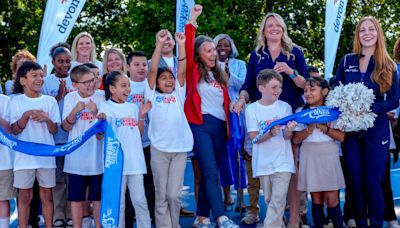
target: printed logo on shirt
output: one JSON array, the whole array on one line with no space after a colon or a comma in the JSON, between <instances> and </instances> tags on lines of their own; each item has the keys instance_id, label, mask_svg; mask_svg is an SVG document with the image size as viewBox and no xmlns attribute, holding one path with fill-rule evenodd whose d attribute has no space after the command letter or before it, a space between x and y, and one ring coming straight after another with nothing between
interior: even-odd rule
<instances>
[{"instance_id":1,"label":"printed logo on shirt","mask_svg":"<svg viewBox=\"0 0 400 228\"><path fill-rule=\"evenodd\" d=\"M163 95L159 95L155 97L157 98L155 99L157 103L166 103L164 104L176 103L176 99L174 95L168 96Z\"/></svg>"},{"instance_id":2,"label":"printed logo on shirt","mask_svg":"<svg viewBox=\"0 0 400 228\"><path fill-rule=\"evenodd\" d=\"M215 80L212 80L210 83L213 87L218 89L221 94L222 92L222 88L220 84Z\"/></svg>"},{"instance_id":3,"label":"printed logo on shirt","mask_svg":"<svg viewBox=\"0 0 400 228\"><path fill-rule=\"evenodd\" d=\"M130 94L127 99L127 102L134 103L141 103L144 99L144 94Z\"/></svg>"},{"instance_id":4,"label":"printed logo on shirt","mask_svg":"<svg viewBox=\"0 0 400 228\"><path fill-rule=\"evenodd\" d=\"M115 124L117 127L128 126L134 127L138 126L138 121L134 118L116 118Z\"/></svg>"},{"instance_id":5,"label":"printed logo on shirt","mask_svg":"<svg viewBox=\"0 0 400 228\"><path fill-rule=\"evenodd\" d=\"M96 116L92 114L92 113L85 109L85 110L82 111L77 113L76 116L76 120L82 120L86 121L88 120L92 120L96 119Z\"/></svg>"},{"instance_id":6,"label":"printed logo on shirt","mask_svg":"<svg viewBox=\"0 0 400 228\"><path fill-rule=\"evenodd\" d=\"M347 69L345 69L345 72L359 72L359 68L358 70L359 67L356 65L349 65Z\"/></svg>"},{"instance_id":7,"label":"printed logo on shirt","mask_svg":"<svg viewBox=\"0 0 400 228\"><path fill-rule=\"evenodd\" d=\"M263 129L270 125L270 124L276 120L280 119L277 117L275 117L269 120L263 121L261 121L259 123L259 129Z\"/></svg>"}]
</instances>

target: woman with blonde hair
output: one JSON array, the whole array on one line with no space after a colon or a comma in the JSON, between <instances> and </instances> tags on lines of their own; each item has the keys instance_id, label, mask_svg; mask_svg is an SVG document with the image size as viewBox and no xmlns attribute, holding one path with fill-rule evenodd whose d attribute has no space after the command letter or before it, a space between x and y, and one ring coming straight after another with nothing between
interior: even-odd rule
<instances>
[{"instance_id":1,"label":"woman with blonde hair","mask_svg":"<svg viewBox=\"0 0 400 228\"><path fill-rule=\"evenodd\" d=\"M103 74L108 73L112 71L120 71L124 73L128 72L127 71L126 66L126 59L121 49L114 47L107 49L106 50L103 57Z\"/></svg>"},{"instance_id":2,"label":"woman with blonde hair","mask_svg":"<svg viewBox=\"0 0 400 228\"><path fill-rule=\"evenodd\" d=\"M353 52L344 56L341 61L338 68L335 81L335 85L361 82L367 87L374 91L375 99L370 109L377 115L373 127L365 131L351 132L346 133L344 142L342 144L344 165L347 170L348 185L346 191L353 193L355 214L355 218L357 227L367 227L367 218L370 222L370 227L382 227L384 219L384 194L382 188L389 155L390 135L387 112L391 111L399 106L399 95L397 69L396 65L389 55L386 49L384 34L378 20L373 17L369 16L361 19L357 24L354 35L353 46Z\"/></svg>"},{"instance_id":3,"label":"woman with blonde hair","mask_svg":"<svg viewBox=\"0 0 400 228\"><path fill-rule=\"evenodd\" d=\"M283 18L279 14L273 13L267 13L261 21L256 40L256 48L251 53L247 68L247 73L245 81L241 89L238 101L232 106L234 111L239 112L243 109L245 103L249 101L253 102L261 99L261 94L258 90L256 84L256 78L259 72L265 69L272 69L281 74L283 78L282 91L279 99L288 103L292 108L293 112L304 103L302 96L305 83L305 78L309 78L309 75L303 53L299 47L293 43L288 34L286 25ZM289 188L290 220L288 227L299 227L299 200L300 196L296 189L297 187L297 174L293 174L291 180ZM258 222L259 218L257 209L248 212L245 218L242 219L242 222L248 224L254 224ZM297 162L298 146L293 146L294 159L297 167ZM254 204L249 208L256 208Z\"/></svg>"},{"instance_id":4,"label":"woman with blonde hair","mask_svg":"<svg viewBox=\"0 0 400 228\"><path fill-rule=\"evenodd\" d=\"M71 64L71 68L72 70L75 66L87 63L92 63L96 65L99 69L100 71L100 75L102 75L102 62L96 60L96 46L93 38L91 34L85 31L80 33L74 38L71 49L72 60Z\"/></svg>"}]
</instances>

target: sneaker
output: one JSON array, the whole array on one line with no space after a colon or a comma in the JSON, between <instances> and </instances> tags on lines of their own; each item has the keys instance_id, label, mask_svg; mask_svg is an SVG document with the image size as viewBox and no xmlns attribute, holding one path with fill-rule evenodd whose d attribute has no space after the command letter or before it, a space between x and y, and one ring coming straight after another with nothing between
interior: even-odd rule
<instances>
[{"instance_id":1,"label":"sneaker","mask_svg":"<svg viewBox=\"0 0 400 228\"><path fill-rule=\"evenodd\" d=\"M66 223L65 221L65 226L68 227L73 227L73 222L71 218L67 218Z\"/></svg>"},{"instance_id":2,"label":"sneaker","mask_svg":"<svg viewBox=\"0 0 400 228\"><path fill-rule=\"evenodd\" d=\"M227 217L226 216L222 216L218 219L219 221L219 228L240 228L239 226Z\"/></svg>"},{"instance_id":3,"label":"sneaker","mask_svg":"<svg viewBox=\"0 0 400 228\"><path fill-rule=\"evenodd\" d=\"M56 219L53 223L53 228L62 227L66 226L65 225L65 223L63 219Z\"/></svg>"},{"instance_id":4,"label":"sneaker","mask_svg":"<svg viewBox=\"0 0 400 228\"><path fill-rule=\"evenodd\" d=\"M350 228L356 228L357 227L356 223L354 219L349 219L347 223L347 227Z\"/></svg>"},{"instance_id":5,"label":"sneaker","mask_svg":"<svg viewBox=\"0 0 400 228\"><path fill-rule=\"evenodd\" d=\"M207 218L203 219L202 223L201 224L198 218L197 216L193 224L193 226L195 228L216 228L216 225L213 223L211 223L209 218Z\"/></svg>"},{"instance_id":6,"label":"sneaker","mask_svg":"<svg viewBox=\"0 0 400 228\"><path fill-rule=\"evenodd\" d=\"M392 220L394 221L389 221L388 224L388 228L400 228L400 226L397 220Z\"/></svg>"},{"instance_id":7,"label":"sneaker","mask_svg":"<svg viewBox=\"0 0 400 228\"><path fill-rule=\"evenodd\" d=\"M260 221L259 216L251 213L247 213L245 217L242 218L241 223L244 224L248 225L252 225L256 224Z\"/></svg>"},{"instance_id":8,"label":"sneaker","mask_svg":"<svg viewBox=\"0 0 400 228\"><path fill-rule=\"evenodd\" d=\"M38 222L39 226L44 226L45 224L44 216L42 215L38 215Z\"/></svg>"},{"instance_id":9,"label":"sneaker","mask_svg":"<svg viewBox=\"0 0 400 228\"><path fill-rule=\"evenodd\" d=\"M83 218L82 221L82 228L91 228L92 226L92 220L90 216L87 216Z\"/></svg>"}]
</instances>

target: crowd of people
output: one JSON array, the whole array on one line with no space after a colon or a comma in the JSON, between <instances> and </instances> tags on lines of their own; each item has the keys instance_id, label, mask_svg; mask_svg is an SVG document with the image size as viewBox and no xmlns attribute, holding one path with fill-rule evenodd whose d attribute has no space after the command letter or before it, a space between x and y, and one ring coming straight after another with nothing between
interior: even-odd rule
<instances>
[{"instance_id":1,"label":"crowd of people","mask_svg":"<svg viewBox=\"0 0 400 228\"><path fill-rule=\"evenodd\" d=\"M307 226L307 193L311 194L313 226L319 228L331 222L334 227L382 227L385 220L391 228L400 227L394 209L390 178L390 149L397 151L394 137L400 133L392 130L399 115L399 97L400 39L396 42L393 53L394 61L387 52L383 30L376 18L369 16L359 19L354 32L353 51L342 58L333 79L328 81L321 77L317 68L307 65L302 49L291 40L284 19L277 13L268 13L262 18L248 64L238 58L238 51L232 38L226 34L220 34L213 39L196 33L198 27L197 20L203 9L201 5L194 5L184 33L172 35L166 28L157 32L155 48L149 61L143 51L134 51L126 56L120 49L113 47L105 50L102 62L97 60L96 48L92 34L83 31L74 38L72 46L61 42L50 49L54 74L36 63L36 58L26 50L19 50L11 61L12 78L5 84L5 95L0 95L0 127L19 140L52 145L61 145L72 140L91 127L99 120L107 120L120 141L124 156L118 227L133 227L135 217L137 227L179 228L179 217L184 212L180 200L187 160L191 158L194 174L194 191L197 206L193 226L200 228L212 227L235 228L240 226L229 218L226 211L235 205L231 190L232 185L239 192L235 210L247 212L240 222L250 225L260 223L259 195L262 188L267 209L262 227L270 228ZM63 157L35 156L29 155L0 146L0 228L7 228L10 223L10 199L18 198L18 227L39 227L36 219L40 203L45 227L102 227L100 220L101 187L103 170L103 132L87 141L74 152ZM330 89L334 86L362 81L376 96L370 110L377 115L372 129L355 132L344 132L336 126L335 122L305 125L293 121L273 127L253 144L252 140L260 134L261 127L297 112L323 106ZM230 129L231 114L245 117L246 131L242 153L238 153ZM343 214L341 209L339 193L344 188L346 194ZM248 206L243 198L243 191L247 188L249 196ZM287 221L284 213L288 208L290 217ZM177 43L177 56L172 53Z\"/></svg>"}]
</instances>

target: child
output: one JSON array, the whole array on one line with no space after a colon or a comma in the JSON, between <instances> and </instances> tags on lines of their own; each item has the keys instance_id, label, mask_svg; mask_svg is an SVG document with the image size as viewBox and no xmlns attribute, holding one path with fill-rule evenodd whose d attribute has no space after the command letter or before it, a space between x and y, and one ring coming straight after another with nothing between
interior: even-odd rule
<instances>
[{"instance_id":1,"label":"child","mask_svg":"<svg viewBox=\"0 0 400 228\"><path fill-rule=\"evenodd\" d=\"M68 200L71 201L71 208L72 218L74 226L81 227L82 223L82 217L83 203L86 199L86 189L89 188L88 199L93 202L93 214L96 227L100 227L99 219L101 192L101 185L103 169L103 152L100 143L93 136L80 147L72 153L65 156L64 168L64 172L68 174L69 185L68 186ZM97 108L104 99L102 95L94 92L95 78L93 74L89 68L83 65L79 65L71 70L71 79L74 87L78 91L71 92L65 97L63 115L62 127L69 132L68 140L70 141L76 138L95 124L97 113ZM84 157L85 162L81 162Z\"/></svg>"},{"instance_id":2,"label":"child","mask_svg":"<svg viewBox=\"0 0 400 228\"><path fill-rule=\"evenodd\" d=\"M151 103L142 104L139 110L136 105L126 102L130 92L130 83L129 79L124 73L117 71L111 71L105 78L103 82L105 93L105 97L107 101L102 104L99 110L99 118L107 119L120 142L124 155L124 165L121 189L119 227L125 227L125 197L126 189L128 186L133 206L136 213L137 228L151 228L151 223L143 183L143 176L146 172L146 168L141 141L141 133L143 132L145 115L151 107Z\"/></svg>"},{"instance_id":3,"label":"child","mask_svg":"<svg viewBox=\"0 0 400 228\"><path fill-rule=\"evenodd\" d=\"M343 227L343 221L338 194L338 190L345 187L344 179L339 157L338 147L335 140L342 142L345 134L338 129L334 129L332 123L326 124L310 124L307 126L301 124L296 127L293 139L294 144L301 144L301 156L299 168L298 190L310 192L312 197L312 211L314 227L323 227L325 215L324 214L324 202L328 205L328 216L332 219L334 227ZM303 108L299 108L299 111L324 105L325 98L329 91L329 85L323 78L310 78L305 81L304 96L307 103Z\"/></svg>"},{"instance_id":4,"label":"child","mask_svg":"<svg viewBox=\"0 0 400 228\"><path fill-rule=\"evenodd\" d=\"M90 67L91 72L94 74L96 82L95 85L95 91L101 91L99 90L101 83L101 78L102 78L100 74L100 70L97 65L96 65L92 63L84 63L86 64L81 64L87 66L89 69Z\"/></svg>"},{"instance_id":5,"label":"child","mask_svg":"<svg viewBox=\"0 0 400 228\"><path fill-rule=\"evenodd\" d=\"M152 102L153 107L149 114L150 125L149 126L149 136L151 143L151 165L153 173L156 194L155 199L155 207L156 227L180 227L179 222L181 203L179 199L183 181L186 164L187 152L192 150L193 146L193 137L188 123L183 110L186 91L185 80L186 68L185 47L184 49L185 37L182 33L177 33L175 37L178 43L179 55L178 72L176 82L173 73L169 68L158 68L159 63L163 46L168 39L168 33L165 29L158 33L156 47L153 54L148 79L148 86L146 90L147 99Z\"/></svg>"},{"instance_id":6,"label":"child","mask_svg":"<svg viewBox=\"0 0 400 228\"><path fill-rule=\"evenodd\" d=\"M54 145L53 134L57 133L57 126L60 122L60 116L57 102L53 97L41 94L44 78L44 72L39 64L31 62L24 62L18 70L14 86L14 93L24 93L14 97L10 106L10 121L13 134L19 139L25 141ZM36 177L40 187L39 191L42 204L42 209L45 220L45 227L49 228L53 227L52 219L53 215L52 188L56 186L55 173L56 164L55 157L27 155L19 152L15 152L14 167L14 187L19 188L18 199L18 217L20 227L27 227L29 207L31 201L33 184Z\"/></svg>"},{"instance_id":7,"label":"child","mask_svg":"<svg viewBox=\"0 0 400 228\"><path fill-rule=\"evenodd\" d=\"M45 77L42 92L43 94L52 96L57 100L60 113L63 113L64 98L67 93L74 90L72 86L72 82L69 75L71 64L71 54L69 50L69 45L65 43L59 43L51 48L50 53L55 73ZM56 187L53 188L54 219L53 224L54 227L61 227L66 224L72 226L71 214L70 209L67 205L66 194L67 193L66 186L67 181L66 179L66 175L63 171L64 161L65 156L56 157ZM68 132L63 130L59 125L57 132L54 136L55 144L57 145L61 145L67 142L68 138Z\"/></svg>"},{"instance_id":8,"label":"child","mask_svg":"<svg viewBox=\"0 0 400 228\"><path fill-rule=\"evenodd\" d=\"M127 101L135 104L139 108L144 99L145 89L148 84L147 79L148 67L148 63L147 58L144 52L138 51L134 51L128 55L127 59L128 69L131 81L130 82L131 92L127 100ZM150 145L150 141L148 137L148 128L149 124L147 116L146 117L144 128L142 136L142 145L146 163L147 172L144 176L144 185L148 206L153 224L155 221L155 217L154 213L155 205L155 191L153 177L150 160L151 160ZM129 208L128 203L126 210L130 209Z\"/></svg>"},{"instance_id":9,"label":"child","mask_svg":"<svg viewBox=\"0 0 400 228\"><path fill-rule=\"evenodd\" d=\"M265 134L260 139L257 143L253 145L252 157L253 177L259 177L262 188L264 192L265 201L268 206L266 217L264 221L264 227L284 227L283 218L286 202L286 198L291 176L295 171L291 142L292 132L297 123L291 121L285 127L277 126L273 127ZM292 114L292 109L290 105L278 99L282 91L282 83L283 79L281 75L273 70L268 69L260 71L256 80L256 84L261 94L261 99L249 105L246 110L246 124L250 139L254 139L258 134L260 130L260 124L268 125L275 120L283 118Z\"/></svg>"},{"instance_id":10,"label":"child","mask_svg":"<svg viewBox=\"0 0 400 228\"><path fill-rule=\"evenodd\" d=\"M0 145L0 152L1 156L0 163L0 216L0 227L9 228L10 220L10 206L9 201L17 196L16 190L13 186L13 153L6 146ZM0 115L0 126L5 132L10 132L9 123L9 111L10 99L4 95L0 95L0 108L1 106Z\"/></svg>"}]
</instances>

